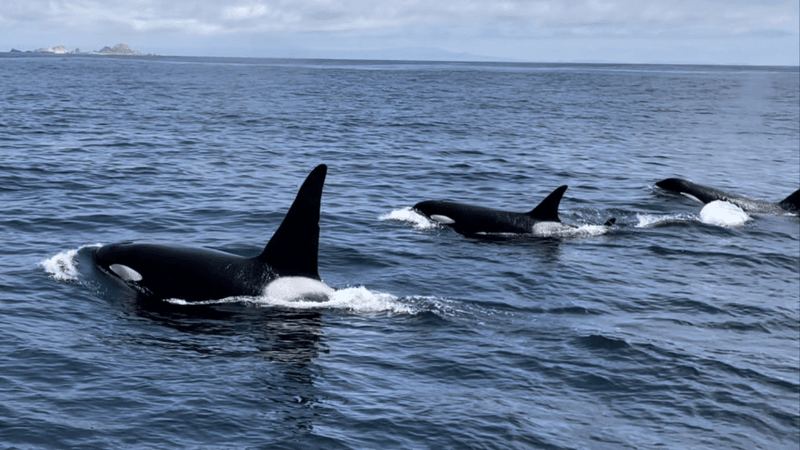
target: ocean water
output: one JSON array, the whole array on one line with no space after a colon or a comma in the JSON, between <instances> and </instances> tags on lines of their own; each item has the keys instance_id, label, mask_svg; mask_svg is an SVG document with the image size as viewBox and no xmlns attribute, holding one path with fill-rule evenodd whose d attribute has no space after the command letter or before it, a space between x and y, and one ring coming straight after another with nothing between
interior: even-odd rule
<instances>
[{"instance_id":1,"label":"ocean water","mask_svg":"<svg viewBox=\"0 0 800 450\"><path fill-rule=\"evenodd\" d=\"M797 449L800 444L800 219L795 215L760 215L726 226L700 220L701 204L654 188L660 178L680 177L749 197L778 202L800 187L800 73L797 68L340 61L0 54L0 369L0 447L9 448L616 449ZM98 245L126 240L213 248L243 255L257 255L278 226L305 176L320 162L330 166L322 202L319 272L337 292L326 302L279 302L260 297L236 299L200 307L175 303L154 310L95 270L90 257ZM581 231L570 236L497 240L468 239L412 213L418 200L441 199L524 212L564 183L570 186L561 203L561 218ZM610 230L600 226L612 216L618 221Z\"/></svg>"}]
</instances>

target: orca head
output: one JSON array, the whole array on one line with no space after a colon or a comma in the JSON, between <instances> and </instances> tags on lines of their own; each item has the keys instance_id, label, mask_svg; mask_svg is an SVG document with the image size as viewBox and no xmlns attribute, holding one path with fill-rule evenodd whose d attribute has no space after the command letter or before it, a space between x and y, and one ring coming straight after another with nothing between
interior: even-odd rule
<instances>
[{"instance_id":1,"label":"orca head","mask_svg":"<svg viewBox=\"0 0 800 450\"><path fill-rule=\"evenodd\" d=\"M686 192L689 190L690 182L679 178L669 178L657 182L654 184L658 187L669 191L678 192Z\"/></svg>"},{"instance_id":2,"label":"orca head","mask_svg":"<svg viewBox=\"0 0 800 450\"><path fill-rule=\"evenodd\" d=\"M448 206L452 206L453 204L447 202L432 200L427 201L423 201L416 204L411 209L423 215L436 224L447 225L452 225L456 223L456 219L452 217L452 207L448 208Z\"/></svg>"}]
</instances>

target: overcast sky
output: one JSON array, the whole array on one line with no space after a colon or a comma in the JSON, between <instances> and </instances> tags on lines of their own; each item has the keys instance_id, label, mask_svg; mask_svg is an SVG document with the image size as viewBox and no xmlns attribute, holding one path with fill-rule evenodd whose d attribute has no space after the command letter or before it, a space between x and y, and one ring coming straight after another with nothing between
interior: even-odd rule
<instances>
[{"instance_id":1,"label":"overcast sky","mask_svg":"<svg viewBox=\"0 0 800 450\"><path fill-rule=\"evenodd\" d=\"M692 63L709 64L800 65L800 2L796 0L435 0L83 0L0 0L0 51L26 50L63 45L70 49L95 50L122 42L146 54L201 56L354 57L397 59L469 59L490 58L515 61L552 62Z\"/></svg>"}]
</instances>

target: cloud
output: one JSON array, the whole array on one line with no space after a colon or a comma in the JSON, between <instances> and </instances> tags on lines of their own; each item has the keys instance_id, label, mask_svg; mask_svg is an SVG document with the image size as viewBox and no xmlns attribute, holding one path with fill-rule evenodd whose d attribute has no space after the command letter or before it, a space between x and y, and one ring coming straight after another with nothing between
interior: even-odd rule
<instances>
[{"instance_id":1,"label":"cloud","mask_svg":"<svg viewBox=\"0 0 800 450\"><path fill-rule=\"evenodd\" d=\"M0 14L5 23L36 21L59 27L84 29L91 26L121 27L144 32L156 30L205 35L213 34L293 32L339 32L386 31L418 26L452 27L479 26L488 29L507 30L517 36L530 37L558 35L588 36L599 35L650 35L684 33L692 35L739 35L761 30L783 33L796 33L798 26L798 5L796 1L768 0L764 1L728 0L625 1L617 0L416 0L397 2L377 2L370 0L295 0L220 2L213 0L106 0L28 0L4 5Z\"/></svg>"},{"instance_id":2,"label":"cloud","mask_svg":"<svg viewBox=\"0 0 800 450\"><path fill-rule=\"evenodd\" d=\"M65 45L79 40L81 48L117 42L137 43L142 50L178 54L198 54L201 45L203 54L265 55L264 46L335 48L343 51L409 47L437 47L450 51L526 60L583 60L650 61L648 54L679 61L742 62L797 64L800 35L800 4L795 0L412 0L393 2L376 2L372 0L127 0L24 0L0 5L0 38L9 45L22 46L38 38L37 46L51 46L54 38Z\"/></svg>"}]
</instances>

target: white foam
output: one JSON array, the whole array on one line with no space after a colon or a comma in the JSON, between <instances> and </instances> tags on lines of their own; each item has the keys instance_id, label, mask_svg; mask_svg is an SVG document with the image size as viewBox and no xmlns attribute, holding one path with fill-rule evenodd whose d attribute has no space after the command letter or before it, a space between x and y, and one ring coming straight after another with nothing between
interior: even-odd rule
<instances>
[{"instance_id":1,"label":"white foam","mask_svg":"<svg viewBox=\"0 0 800 450\"><path fill-rule=\"evenodd\" d=\"M240 297L234 296L221 299L200 301L188 301L183 299L177 298L168 298L163 300L167 302L176 305L180 305L184 306L191 305L214 305L232 303L248 303L252 297Z\"/></svg>"},{"instance_id":2,"label":"white foam","mask_svg":"<svg viewBox=\"0 0 800 450\"><path fill-rule=\"evenodd\" d=\"M532 227L531 234L502 232L478 232L474 234L478 236L495 237L502 237L509 238L531 236L548 238L552 237L559 238L581 238L592 237L602 235L608 232L609 228L605 226L593 225L584 225L578 227L556 222L539 222Z\"/></svg>"},{"instance_id":3,"label":"white foam","mask_svg":"<svg viewBox=\"0 0 800 450\"><path fill-rule=\"evenodd\" d=\"M78 267L76 260L76 256L81 249L89 247L100 247L101 244L83 246L76 249L63 251L48 259L41 261L40 264L56 281L77 281L79 276Z\"/></svg>"},{"instance_id":4,"label":"white foam","mask_svg":"<svg viewBox=\"0 0 800 450\"><path fill-rule=\"evenodd\" d=\"M695 216L689 216L681 214L663 215L637 214L637 218L638 222L636 226L638 228L643 228L661 225L666 223L685 222L696 220Z\"/></svg>"},{"instance_id":5,"label":"white foam","mask_svg":"<svg viewBox=\"0 0 800 450\"><path fill-rule=\"evenodd\" d=\"M330 288L323 298L315 293L308 297L299 297L294 293L288 296L275 295L277 291L269 295L254 297L231 297L223 299L197 302L189 302L179 299L167 299L170 303L180 305L207 305L231 303L244 303L260 307L279 307L302 310L317 309L337 309L362 314L386 313L405 314L416 314L416 308L403 302L400 298L388 293L373 292L362 286L335 290Z\"/></svg>"},{"instance_id":6,"label":"white foam","mask_svg":"<svg viewBox=\"0 0 800 450\"><path fill-rule=\"evenodd\" d=\"M321 281L310 278L300 277L280 277L268 284L265 288L262 296L267 298L291 301L295 300L316 298L322 300L329 299L334 292L334 290Z\"/></svg>"},{"instance_id":7,"label":"white foam","mask_svg":"<svg viewBox=\"0 0 800 450\"><path fill-rule=\"evenodd\" d=\"M367 314L384 312L408 314L413 312L411 307L402 303L398 297L387 293L373 292L362 286L330 291L326 299L320 301L318 297L311 300L284 297L266 296L254 298L251 302L261 306L278 306L296 309L335 309Z\"/></svg>"},{"instance_id":8,"label":"white foam","mask_svg":"<svg viewBox=\"0 0 800 450\"><path fill-rule=\"evenodd\" d=\"M557 222L540 222L534 225L532 232L535 236L542 237L574 237L579 238L603 235L609 231L609 227L598 225L584 225L577 227L570 226Z\"/></svg>"},{"instance_id":9,"label":"white foam","mask_svg":"<svg viewBox=\"0 0 800 450\"><path fill-rule=\"evenodd\" d=\"M521 233L503 232L486 232L480 231L474 233L475 236L494 237L507 238L511 238L521 236Z\"/></svg>"},{"instance_id":10,"label":"white foam","mask_svg":"<svg viewBox=\"0 0 800 450\"><path fill-rule=\"evenodd\" d=\"M419 229L428 229L437 227L437 223L418 213L410 207L405 208L400 210L396 210L384 215L380 216L378 220L391 220L407 222Z\"/></svg>"},{"instance_id":11,"label":"white foam","mask_svg":"<svg viewBox=\"0 0 800 450\"><path fill-rule=\"evenodd\" d=\"M40 264L53 278L59 281L76 281L78 276L77 266L75 260L78 250L75 249L62 252L46 260L41 261Z\"/></svg>"},{"instance_id":12,"label":"white foam","mask_svg":"<svg viewBox=\"0 0 800 450\"><path fill-rule=\"evenodd\" d=\"M745 223L750 217L740 207L731 203L717 200L709 203L701 210L699 215L700 219L703 223L719 226L728 227L739 226Z\"/></svg>"}]
</instances>

